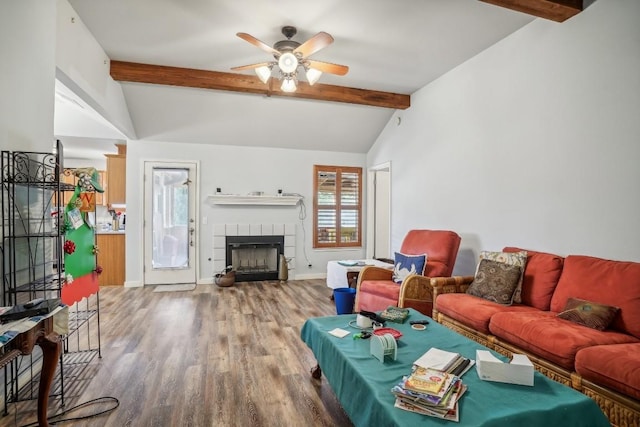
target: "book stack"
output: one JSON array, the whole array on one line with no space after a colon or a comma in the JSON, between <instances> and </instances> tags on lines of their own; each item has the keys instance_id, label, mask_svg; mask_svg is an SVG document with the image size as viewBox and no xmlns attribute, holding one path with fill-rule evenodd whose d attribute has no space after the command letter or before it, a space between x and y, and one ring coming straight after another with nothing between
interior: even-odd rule
<instances>
[{"instance_id":1,"label":"book stack","mask_svg":"<svg viewBox=\"0 0 640 427\"><path fill-rule=\"evenodd\" d=\"M448 352L435 348L431 348L413 364L411 373L403 378L391 391L396 397L395 407L405 410L443 419L454 421L459 421L458 401L467 389L460 378L475 362L456 353Z\"/></svg>"}]
</instances>

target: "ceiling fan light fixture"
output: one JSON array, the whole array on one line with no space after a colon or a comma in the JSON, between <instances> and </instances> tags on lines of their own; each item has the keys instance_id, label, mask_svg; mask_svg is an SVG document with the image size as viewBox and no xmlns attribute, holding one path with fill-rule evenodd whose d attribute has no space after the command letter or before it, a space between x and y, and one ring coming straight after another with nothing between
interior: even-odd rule
<instances>
[{"instance_id":1,"label":"ceiling fan light fixture","mask_svg":"<svg viewBox=\"0 0 640 427\"><path fill-rule=\"evenodd\" d=\"M299 64L297 58L294 54L290 52L286 52L281 55L278 60L278 67L281 69L283 73L293 73L297 68Z\"/></svg>"},{"instance_id":2,"label":"ceiling fan light fixture","mask_svg":"<svg viewBox=\"0 0 640 427\"><path fill-rule=\"evenodd\" d=\"M312 68L307 68L306 71L306 77L309 84L309 85L313 85L318 81L322 74L322 72L316 69Z\"/></svg>"},{"instance_id":3,"label":"ceiling fan light fixture","mask_svg":"<svg viewBox=\"0 0 640 427\"><path fill-rule=\"evenodd\" d=\"M255 72L259 78L262 82L262 83L266 84L271 76L271 67L267 66L262 66L255 68Z\"/></svg>"},{"instance_id":4,"label":"ceiling fan light fixture","mask_svg":"<svg viewBox=\"0 0 640 427\"><path fill-rule=\"evenodd\" d=\"M281 90L284 92L290 93L295 92L297 88L295 80L292 76L285 76L282 80Z\"/></svg>"}]
</instances>

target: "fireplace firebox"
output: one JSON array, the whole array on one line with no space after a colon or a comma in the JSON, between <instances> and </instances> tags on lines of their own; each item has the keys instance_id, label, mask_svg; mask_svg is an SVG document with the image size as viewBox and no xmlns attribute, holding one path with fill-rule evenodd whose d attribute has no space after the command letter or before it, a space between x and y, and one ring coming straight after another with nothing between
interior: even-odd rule
<instances>
[{"instance_id":1,"label":"fireplace firebox","mask_svg":"<svg viewBox=\"0 0 640 427\"><path fill-rule=\"evenodd\" d=\"M278 280L279 274L279 261L280 257L284 252L284 236L262 236L226 236L226 265L231 266L236 272L236 281Z\"/></svg>"}]
</instances>

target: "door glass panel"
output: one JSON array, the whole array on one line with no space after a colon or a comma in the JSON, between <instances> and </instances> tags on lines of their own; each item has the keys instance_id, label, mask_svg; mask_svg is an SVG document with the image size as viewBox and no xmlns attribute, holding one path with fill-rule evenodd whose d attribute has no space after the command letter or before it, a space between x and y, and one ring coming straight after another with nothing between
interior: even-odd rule
<instances>
[{"instance_id":1,"label":"door glass panel","mask_svg":"<svg viewBox=\"0 0 640 427\"><path fill-rule=\"evenodd\" d=\"M152 175L152 201L153 209L152 224L153 236L152 265L154 269L164 269L189 268L189 238L188 234L189 212L188 169L162 168L153 168Z\"/></svg>"}]
</instances>

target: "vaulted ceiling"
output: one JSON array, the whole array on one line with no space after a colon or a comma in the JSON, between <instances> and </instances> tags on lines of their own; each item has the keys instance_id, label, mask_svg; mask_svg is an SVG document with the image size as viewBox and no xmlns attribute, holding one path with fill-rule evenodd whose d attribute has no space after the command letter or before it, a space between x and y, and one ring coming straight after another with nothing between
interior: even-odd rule
<instances>
[{"instance_id":1,"label":"vaulted ceiling","mask_svg":"<svg viewBox=\"0 0 640 427\"><path fill-rule=\"evenodd\" d=\"M316 89L302 88L298 95L309 93L349 92L354 97L363 89L376 92L362 92L362 96L376 99L389 95L390 99L410 101L411 94L535 19L530 15L474 0L214 0L177 1L173 0L68 0L112 61L112 76L121 82L137 138L143 141L261 146L366 153L395 110L394 105L376 106L323 99L319 96L279 96L259 81L251 70L240 73L239 81L249 80L250 86L265 90L260 94L226 88L209 89L187 83L159 82L115 75L114 70L131 70L131 63L173 67L169 69L147 68L147 77L172 79L168 70L183 69L199 70L205 76L214 77L219 73L232 73L231 67L271 60L269 54L237 37L237 32L246 32L269 45L283 39L281 26L293 25L299 30L294 40L303 42L322 30L334 36L335 42L312 56L317 60L348 65L350 70L346 76L323 74Z\"/></svg>"}]
</instances>

